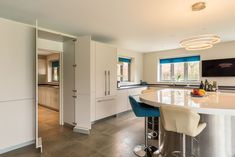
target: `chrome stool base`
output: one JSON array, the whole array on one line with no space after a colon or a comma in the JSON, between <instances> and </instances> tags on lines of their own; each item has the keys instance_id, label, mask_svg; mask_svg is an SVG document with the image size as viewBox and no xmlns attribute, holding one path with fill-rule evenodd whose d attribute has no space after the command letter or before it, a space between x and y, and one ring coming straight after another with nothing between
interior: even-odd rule
<instances>
[{"instance_id":1,"label":"chrome stool base","mask_svg":"<svg viewBox=\"0 0 235 157\"><path fill-rule=\"evenodd\" d=\"M158 150L157 147L153 146L151 146L145 147L144 143L143 145L139 145L135 146L134 150L133 151L136 156L141 157L153 157L151 156L155 153L154 152Z\"/></svg>"},{"instance_id":2,"label":"chrome stool base","mask_svg":"<svg viewBox=\"0 0 235 157\"><path fill-rule=\"evenodd\" d=\"M148 133L148 139L156 139L158 137L158 133L155 131L150 131L152 132Z\"/></svg>"},{"instance_id":3,"label":"chrome stool base","mask_svg":"<svg viewBox=\"0 0 235 157\"><path fill-rule=\"evenodd\" d=\"M135 154L136 155L139 157L145 157L146 155L146 150L145 152L146 148L145 145L139 145L135 146L135 147L133 151Z\"/></svg>"}]
</instances>

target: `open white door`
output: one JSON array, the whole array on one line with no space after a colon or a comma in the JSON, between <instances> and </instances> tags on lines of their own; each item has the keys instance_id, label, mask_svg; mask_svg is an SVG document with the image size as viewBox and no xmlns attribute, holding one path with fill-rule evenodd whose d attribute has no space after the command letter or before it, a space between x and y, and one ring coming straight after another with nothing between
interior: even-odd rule
<instances>
[{"instance_id":1,"label":"open white door","mask_svg":"<svg viewBox=\"0 0 235 157\"><path fill-rule=\"evenodd\" d=\"M63 87L62 85L63 93L63 101L62 99L63 105L63 121L66 125L70 125L74 126L76 125L75 116L75 101L76 97L75 82L75 67L76 69L75 60L75 46L74 39L70 39L68 40L63 42L63 49L64 49L62 61L63 63Z\"/></svg>"},{"instance_id":2,"label":"open white door","mask_svg":"<svg viewBox=\"0 0 235 157\"><path fill-rule=\"evenodd\" d=\"M42 139L43 138L39 137L38 130L38 23L36 19L36 27L35 31L36 35L35 34L36 38L36 41L35 39L36 43L35 58L35 112L36 116L35 121L36 126L35 127L35 132L36 146L37 150L39 147L41 153L42 151Z\"/></svg>"}]
</instances>

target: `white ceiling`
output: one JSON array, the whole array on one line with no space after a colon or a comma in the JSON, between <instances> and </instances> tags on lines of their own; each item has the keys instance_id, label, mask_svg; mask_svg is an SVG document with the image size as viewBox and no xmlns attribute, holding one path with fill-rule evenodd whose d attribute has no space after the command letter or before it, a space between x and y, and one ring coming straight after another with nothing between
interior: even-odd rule
<instances>
[{"instance_id":1,"label":"white ceiling","mask_svg":"<svg viewBox=\"0 0 235 157\"><path fill-rule=\"evenodd\" d=\"M115 44L117 46L142 52L157 51L161 50L179 48L179 41L184 38L195 35L209 33L215 33L222 37L222 41L228 41L235 40L235 0L204 0L207 4L207 8L200 12L191 12L191 5L197 0L0 0L0 16L6 18L33 24L37 18L40 26L50 29L73 35L91 35L94 40Z\"/></svg>"}]
</instances>

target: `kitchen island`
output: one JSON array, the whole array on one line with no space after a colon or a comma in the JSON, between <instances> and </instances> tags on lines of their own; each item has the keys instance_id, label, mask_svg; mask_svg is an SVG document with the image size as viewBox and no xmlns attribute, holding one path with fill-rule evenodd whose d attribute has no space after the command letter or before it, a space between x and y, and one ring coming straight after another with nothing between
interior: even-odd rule
<instances>
[{"instance_id":1,"label":"kitchen island","mask_svg":"<svg viewBox=\"0 0 235 157\"><path fill-rule=\"evenodd\" d=\"M201 121L207 123L207 126L203 132L197 137L196 137L199 143L195 142L193 151L191 153L190 144L190 138L187 138L187 156L192 153L200 157L235 157L235 97L235 93L217 92L208 92L205 97L192 97L190 94L191 90L183 89L168 89L160 89L155 91L157 92L148 93L140 95L140 100L145 103L152 106L156 107L160 107L162 105L173 105L186 106L198 112L201 116ZM168 153L168 157L171 151L180 149L181 142L179 134L174 133L166 132L162 129L160 144L165 140L165 144L162 151ZM164 140L162 136L165 132L166 136Z\"/></svg>"}]
</instances>

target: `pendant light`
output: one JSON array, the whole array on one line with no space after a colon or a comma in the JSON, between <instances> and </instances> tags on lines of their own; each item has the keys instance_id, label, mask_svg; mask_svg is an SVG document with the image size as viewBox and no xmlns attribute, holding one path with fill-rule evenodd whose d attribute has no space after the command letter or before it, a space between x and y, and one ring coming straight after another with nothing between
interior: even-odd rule
<instances>
[{"instance_id":1,"label":"pendant light","mask_svg":"<svg viewBox=\"0 0 235 157\"><path fill-rule=\"evenodd\" d=\"M220 37L218 35L214 34L206 34L202 35L199 35L187 38L180 41L180 46L186 49L187 50L202 50L212 48L214 44L220 42ZM204 2L198 2L192 5L192 11L200 11L206 8L206 3Z\"/></svg>"}]
</instances>

